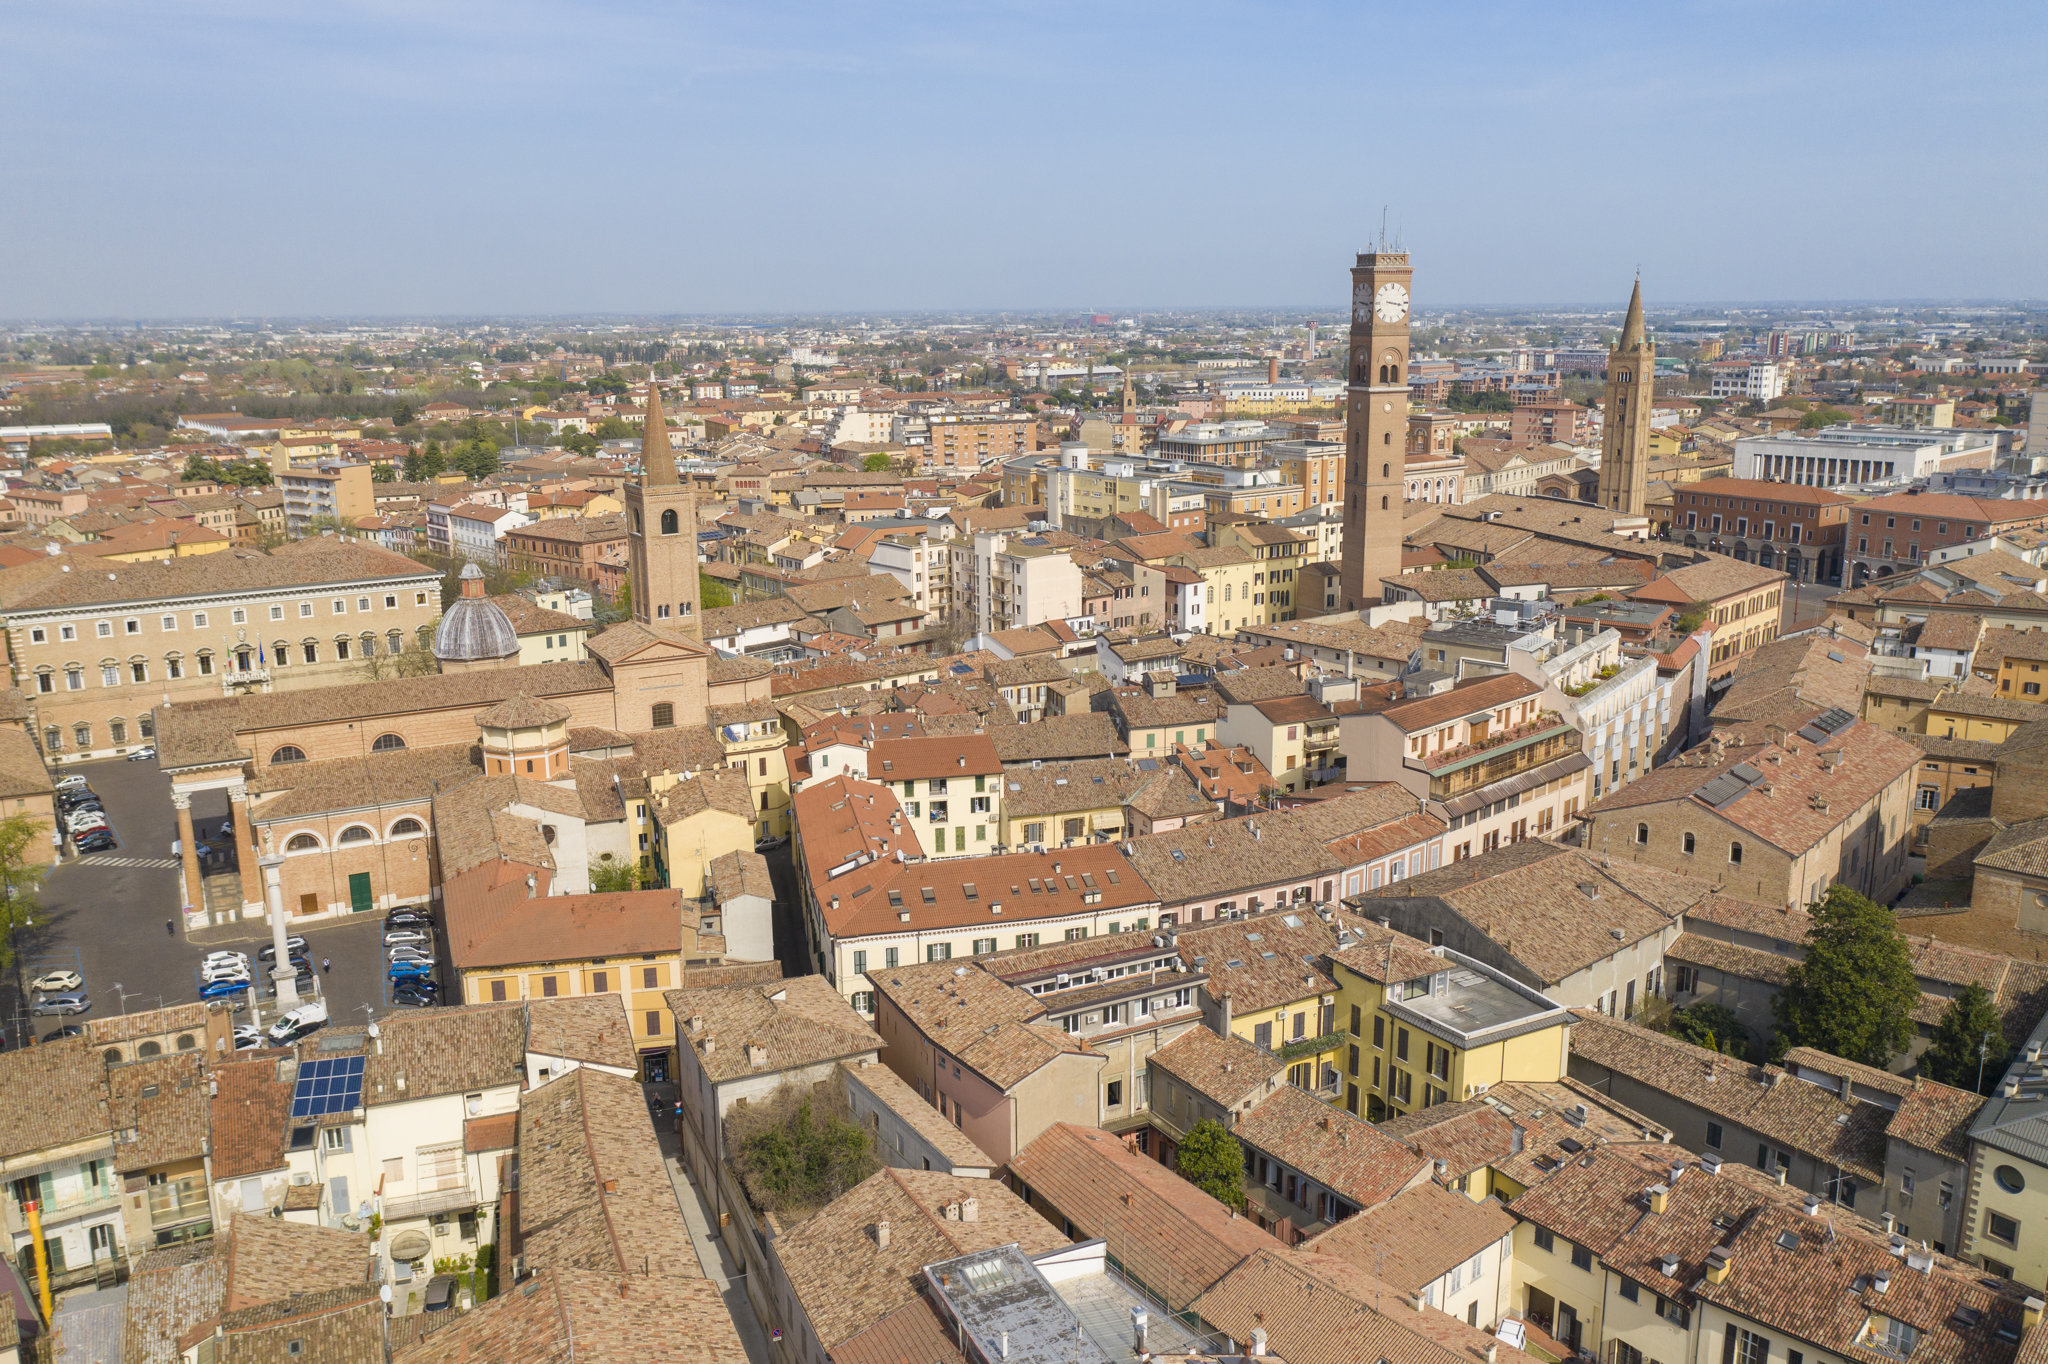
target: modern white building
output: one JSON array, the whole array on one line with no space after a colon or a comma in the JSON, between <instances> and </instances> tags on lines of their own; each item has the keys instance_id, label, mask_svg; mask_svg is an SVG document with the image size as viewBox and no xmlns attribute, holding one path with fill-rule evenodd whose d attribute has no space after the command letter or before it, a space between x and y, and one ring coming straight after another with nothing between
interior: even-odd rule
<instances>
[{"instance_id":1,"label":"modern white building","mask_svg":"<svg viewBox=\"0 0 2048 1364\"><path fill-rule=\"evenodd\" d=\"M1737 398L1761 401L1773 401L1784 393L1785 377L1783 367L1772 361L1754 360L1746 362L1733 362L1715 366L1711 378L1710 396L1716 398Z\"/></svg>"},{"instance_id":2,"label":"modern white building","mask_svg":"<svg viewBox=\"0 0 2048 1364\"><path fill-rule=\"evenodd\" d=\"M1735 442L1734 477L1825 487L1925 478L1941 471L1963 468L1989 468L1997 450L1996 436L1982 430L1847 424L1812 431L1741 437Z\"/></svg>"},{"instance_id":3,"label":"modern white building","mask_svg":"<svg viewBox=\"0 0 2048 1364\"><path fill-rule=\"evenodd\" d=\"M493 507L471 502L448 509L447 516L450 551L455 557L476 563L496 565L503 562L503 538L508 531L530 524L536 519L528 514L502 507Z\"/></svg>"},{"instance_id":4,"label":"modern white building","mask_svg":"<svg viewBox=\"0 0 2048 1364\"><path fill-rule=\"evenodd\" d=\"M1037 625L1050 620L1066 620L1082 612L1082 573L1067 549L1055 546L1042 536L1004 531L984 531L954 548L952 567L955 612L960 621L972 620L981 633L991 633Z\"/></svg>"}]
</instances>

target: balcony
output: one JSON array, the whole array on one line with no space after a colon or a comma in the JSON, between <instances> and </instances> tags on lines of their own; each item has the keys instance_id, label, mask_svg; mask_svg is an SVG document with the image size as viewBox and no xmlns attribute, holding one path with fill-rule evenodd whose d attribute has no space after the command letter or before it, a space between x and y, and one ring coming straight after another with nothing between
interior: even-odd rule
<instances>
[{"instance_id":1,"label":"balcony","mask_svg":"<svg viewBox=\"0 0 2048 1364\"><path fill-rule=\"evenodd\" d=\"M1442 754L1432 754L1407 762L1430 771L1430 799L1448 800L1579 751L1581 746L1579 733L1554 714L1495 736L1477 745L1466 745Z\"/></svg>"},{"instance_id":2,"label":"balcony","mask_svg":"<svg viewBox=\"0 0 2048 1364\"><path fill-rule=\"evenodd\" d=\"M1334 729L1324 731L1310 732L1303 742L1303 749L1309 753L1332 751L1340 747L1341 740L1338 731Z\"/></svg>"},{"instance_id":3,"label":"balcony","mask_svg":"<svg viewBox=\"0 0 2048 1364\"><path fill-rule=\"evenodd\" d=\"M403 1198L383 1198L382 1214L386 1224L443 1213L475 1209L481 1201L480 1195L465 1183L457 1187L426 1192Z\"/></svg>"},{"instance_id":4,"label":"balcony","mask_svg":"<svg viewBox=\"0 0 2048 1364\"><path fill-rule=\"evenodd\" d=\"M193 1176L149 1187L149 1204L152 1226L159 1227L193 1220L211 1214L206 1183L202 1177Z\"/></svg>"},{"instance_id":5,"label":"balcony","mask_svg":"<svg viewBox=\"0 0 2048 1364\"><path fill-rule=\"evenodd\" d=\"M118 1205L121 1193L110 1186L100 1187L71 1196L43 1201L39 1216L46 1228L55 1223ZM5 1227L10 1233L25 1234L28 1230L28 1219L21 1203L10 1196L6 1201Z\"/></svg>"}]
</instances>

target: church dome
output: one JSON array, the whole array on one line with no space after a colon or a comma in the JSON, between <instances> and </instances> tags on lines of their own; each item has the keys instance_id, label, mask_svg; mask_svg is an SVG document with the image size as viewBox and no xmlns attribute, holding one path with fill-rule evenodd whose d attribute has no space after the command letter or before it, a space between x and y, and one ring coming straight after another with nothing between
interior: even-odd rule
<instances>
[{"instance_id":1,"label":"church dome","mask_svg":"<svg viewBox=\"0 0 2048 1364\"><path fill-rule=\"evenodd\" d=\"M462 594L443 616L434 635L433 652L442 665L496 662L517 656L520 647L517 633L507 613L483 595L483 574L475 564L466 564L461 574Z\"/></svg>"}]
</instances>

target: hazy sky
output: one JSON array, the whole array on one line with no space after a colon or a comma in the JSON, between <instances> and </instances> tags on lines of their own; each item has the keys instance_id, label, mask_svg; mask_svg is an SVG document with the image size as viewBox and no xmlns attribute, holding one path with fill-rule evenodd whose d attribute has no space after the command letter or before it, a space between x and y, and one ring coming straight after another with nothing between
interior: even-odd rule
<instances>
[{"instance_id":1,"label":"hazy sky","mask_svg":"<svg viewBox=\"0 0 2048 1364\"><path fill-rule=\"evenodd\" d=\"M781 311L1342 304L1350 255L1377 234L1384 206L1415 258L1417 305L1621 302L1639 264L1650 301L2048 296L2048 178L2042 175L2048 6L1752 0L1641 4L1121 3L530 3L525 0L150 0L7 0L0 10L7 79L0 317Z\"/></svg>"}]
</instances>

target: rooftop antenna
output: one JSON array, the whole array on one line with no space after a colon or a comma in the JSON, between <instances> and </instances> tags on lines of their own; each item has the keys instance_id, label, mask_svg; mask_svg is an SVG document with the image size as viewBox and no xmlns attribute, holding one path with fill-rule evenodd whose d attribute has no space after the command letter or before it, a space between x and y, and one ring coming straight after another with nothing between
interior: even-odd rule
<instances>
[{"instance_id":1,"label":"rooftop antenna","mask_svg":"<svg viewBox=\"0 0 2048 1364\"><path fill-rule=\"evenodd\" d=\"M1379 235L1379 250L1383 252L1386 250L1387 239L1386 224L1389 206L1383 205L1382 223Z\"/></svg>"}]
</instances>

